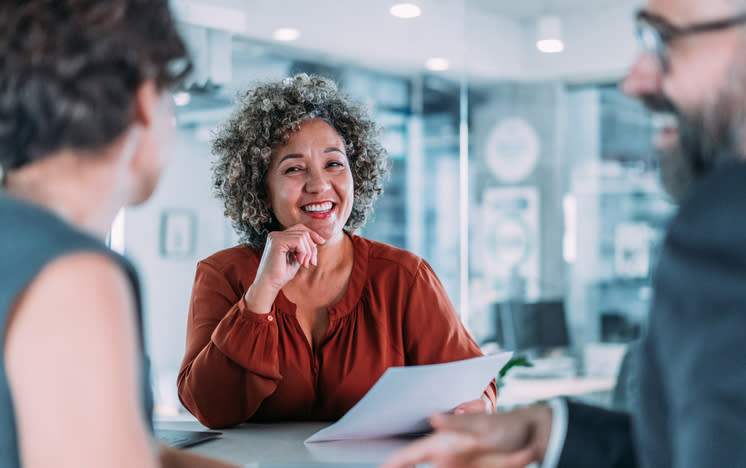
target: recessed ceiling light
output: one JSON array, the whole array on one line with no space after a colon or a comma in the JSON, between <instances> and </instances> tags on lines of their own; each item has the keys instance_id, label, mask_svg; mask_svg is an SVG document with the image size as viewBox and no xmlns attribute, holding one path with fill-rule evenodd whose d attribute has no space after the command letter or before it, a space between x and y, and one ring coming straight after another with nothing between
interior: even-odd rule
<instances>
[{"instance_id":1,"label":"recessed ceiling light","mask_svg":"<svg viewBox=\"0 0 746 468\"><path fill-rule=\"evenodd\" d=\"M442 57L433 57L426 60L425 65L426 68L431 71L444 71L448 69L450 65L448 60Z\"/></svg>"},{"instance_id":2,"label":"recessed ceiling light","mask_svg":"<svg viewBox=\"0 0 746 468\"><path fill-rule=\"evenodd\" d=\"M294 41L300 37L300 30L293 28L279 28L273 32L273 39L280 41Z\"/></svg>"},{"instance_id":3,"label":"recessed ceiling light","mask_svg":"<svg viewBox=\"0 0 746 468\"><path fill-rule=\"evenodd\" d=\"M183 92L178 92L173 94L173 100L175 105L178 106L184 106L188 105L191 99L190 93L186 92L181 91Z\"/></svg>"},{"instance_id":4,"label":"recessed ceiling light","mask_svg":"<svg viewBox=\"0 0 746 468\"><path fill-rule=\"evenodd\" d=\"M417 17L421 15L421 11L420 7L415 4L411 3L400 3L393 5L390 9L390 14L396 17L405 19L409 19Z\"/></svg>"},{"instance_id":5,"label":"recessed ceiling light","mask_svg":"<svg viewBox=\"0 0 746 468\"><path fill-rule=\"evenodd\" d=\"M544 53L561 53L564 49L564 44L561 40L555 39L546 39L537 41L536 46L538 50Z\"/></svg>"}]
</instances>

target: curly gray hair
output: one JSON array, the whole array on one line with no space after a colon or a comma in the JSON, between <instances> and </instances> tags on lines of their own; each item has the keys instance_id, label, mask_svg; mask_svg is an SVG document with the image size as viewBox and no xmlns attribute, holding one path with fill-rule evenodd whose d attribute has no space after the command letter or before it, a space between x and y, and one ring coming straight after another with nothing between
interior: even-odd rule
<instances>
[{"instance_id":1,"label":"curly gray hair","mask_svg":"<svg viewBox=\"0 0 746 468\"><path fill-rule=\"evenodd\" d=\"M315 119L322 119L331 125L343 140L353 177L354 199L352 211L345 225L346 230L353 232L363 226L375 200L383 192L383 182L389 168L388 156L379 141L380 129L370 118L364 108L339 90L334 82L325 78L302 74L282 80L266 82L248 90L239 100L236 111L219 129L211 147L217 158L213 165L215 195L224 202L224 214L231 218L241 243L260 248L264 246L269 232L282 229L268 206L267 174L273 150L287 142L292 132L298 131L302 123Z\"/></svg>"}]
</instances>

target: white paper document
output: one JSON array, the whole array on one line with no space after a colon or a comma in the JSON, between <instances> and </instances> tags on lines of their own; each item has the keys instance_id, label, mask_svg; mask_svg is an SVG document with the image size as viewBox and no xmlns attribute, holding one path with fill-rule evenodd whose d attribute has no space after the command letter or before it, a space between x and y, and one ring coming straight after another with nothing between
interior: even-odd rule
<instances>
[{"instance_id":1,"label":"white paper document","mask_svg":"<svg viewBox=\"0 0 746 468\"><path fill-rule=\"evenodd\" d=\"M503 366L508 362L513 353L504 353L441 364L389 368L359 402L338 421L307 438L305 443L336 440L378 438L404 434L420 433L429 430L429 417L438 412L447 412L462 403L478 399Z\"/></svg>"}]
</instances>

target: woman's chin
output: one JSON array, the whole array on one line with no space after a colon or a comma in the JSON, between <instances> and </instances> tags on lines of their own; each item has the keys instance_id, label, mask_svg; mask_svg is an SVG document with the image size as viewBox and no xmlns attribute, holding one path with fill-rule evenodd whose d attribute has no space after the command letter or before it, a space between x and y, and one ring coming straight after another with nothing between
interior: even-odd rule
<instances>
[{"instance_id":1,"label":"woman's chin","mask_svg":"<svg viewBox=\"0 0 746 468\"><path fill-rule=\"evenodd\" d=\"M314 231L326 240L325 245L334 244L342 240L344 236L343 228L338 228L334 228L324 229L317 229ZM310 225L309 229L313 229Z\"/></svg>"}]
</instances>

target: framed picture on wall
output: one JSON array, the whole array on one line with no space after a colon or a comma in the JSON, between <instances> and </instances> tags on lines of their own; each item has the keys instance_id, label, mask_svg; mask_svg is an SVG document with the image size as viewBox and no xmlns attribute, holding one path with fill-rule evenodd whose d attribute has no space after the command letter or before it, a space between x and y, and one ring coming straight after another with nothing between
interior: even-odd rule
<instances>
[{"instance_id":1,"label":"framed picture on wall","mask_svg":"<svg viewBox=\"0 0 746 468\"><path fill-rule=\"evenodd\" d=\"M196 216L192 211L184 209L170 209L164 211L161 217L160 236L160 252L163 257L187 257L194 254L196 237Z\"/></svg>"}]
</instances>

